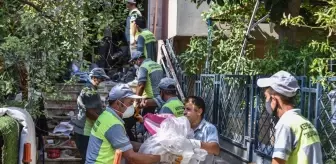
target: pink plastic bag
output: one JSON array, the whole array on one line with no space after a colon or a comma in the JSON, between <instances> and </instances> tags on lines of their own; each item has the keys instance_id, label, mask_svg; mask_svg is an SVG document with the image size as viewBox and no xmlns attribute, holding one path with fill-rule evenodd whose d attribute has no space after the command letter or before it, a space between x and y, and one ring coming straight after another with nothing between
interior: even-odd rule
<instances>
[{"instance_id":1,"label":"pink plastic bag","mask_svg":"<svg viewBox=\"0 0 336 164\"><path fill-rule=\"evenodd\" d=\"M153 114L149 113L144 116L144 125L148 132L152 135L156 134L157 130L160 128L160 124L167 118L176 117L172 114Z\"/></svg>"}]
</instances>

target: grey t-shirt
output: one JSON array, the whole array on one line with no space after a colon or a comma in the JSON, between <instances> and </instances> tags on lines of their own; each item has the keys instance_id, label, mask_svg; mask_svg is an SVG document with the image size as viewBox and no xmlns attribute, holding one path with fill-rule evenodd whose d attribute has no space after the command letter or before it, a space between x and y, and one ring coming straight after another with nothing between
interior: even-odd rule
<instances>
[{"instance_id":1,"label":"grey t-shirt","mask_svg":"<svg viewBox=\"0 0 336 164\"><path fill-rule=\"evenodd\" d=\"M284 113L276 125L275 130L275 139L273 156L271 157L282 159L287 161L289 157L293 151L298 145L299 141L303 137L305 137L305 135L297 136L295 135L294 131L291 127L291 123L296 120L301 119L302 119L302 116L298 113L300 113L300 109L293 109ZM300 148L305 150L304 151L308 159L308 163L311 164L323 164L322 160L321 143L317 142L312 144L305 147L301 146ZM309 122L308 122L304 125L310 127L316 130L313 125Z\"/></svg>"},{"instance_id":2,"label":"grey t-shirt","mask_svg":"<svg viewBox=\"0 0 336 164\"><path fill-rule=\"evenodd\" d=\"M100 96L97 92L97 88L93 86L91 82L87 84L87 86L82 89L80 94L77 99L77 108L76 115L71 121L71 122L74 126L74 132L80 134L87 136L90 136L91 128L93 127L94 121L86 117L86 113L87 109L91 109L96 111L95 112L99 115L103 112L103 107L102 102Z\"/></svg>"}]
</instances>

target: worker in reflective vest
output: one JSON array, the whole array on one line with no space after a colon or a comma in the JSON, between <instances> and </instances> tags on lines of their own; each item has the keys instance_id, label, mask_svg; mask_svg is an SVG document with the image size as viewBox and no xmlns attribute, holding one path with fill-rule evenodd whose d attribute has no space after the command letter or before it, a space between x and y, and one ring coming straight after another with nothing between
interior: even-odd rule
<instances>
[{"instance_id":1,"label":"worker in reflective vest","mask_svg":"<svg viewBox=\"0 0 336 164\"><path fill-rule=\"evenodd\" d=\"M165 103L162 107L158 113L167 113L174 114L174 116L178 117L183 116L184 109L184 105L179 99L177 96L177 89L175 80L167 77L162 79L161 80L158 86L160 90L160 96L163 101L165 101Z\"/></svg>"},{"instance_id":2,"label":"worker in reflective vest","mask_svg":"<svg viewBox=\"0 0 336 164\"><path fill-rule=\"evenodd\" d=\"M99 84L104 81L109 79L105 72L103 68L95 68L91 70L89 76L90 78L87 84L87 86L82 89L80 94L77 99L77 106L78 108L76 112L76 116L71 119L71 122L74 126L74 131L75 141L78 149L80 153L82 159L81 164L85 164L85 157L87 149L90 133L95 121L98 117L104 110L99 93L97 92Z\"/></svg>"},{"instance_id":3,"label":"worker in reflective vest","mask_svg":"<svg viewBox=\"0 0 336 164\"><path fill-rule=\"evenodd\" d=\"M130 163L138 163L149 164L161 162L165 162L169 163L173 162L180 163L182 157L167 153L160 155L147 155L134 152L140 148L135 146L140 144L131 143L128 137L127 137L122 118L128 118L133 116L134 112L134 108L133 104L135 99L142 98L134 94L127 84L119 84L111 89L108 96L108 101L109 105L103 113L99 116L92 129L87 151L86 160L86 164L109 164L113 163L115 157L115 153L117 149L122 150L122 164L126 160Z\"/></svg>"},{"instance_id":4,"label":"worker in reflective vest","mask_svg":"<svg viewBox=\"0 0 336 164\"><path fill-rule=\"evenodd\" d=\"M154 61L156 61L157 57L157 44L156 39L153 33L147 29L146 28L146 21L144 17L137 17L135 21L136 26L137 30L139 33L137 40L137 50L144 53L144 56L153 60Z\"/></svg>"},{"instance_id":5,"label":"worker in reflective vest","mask_svg":"<svg viewBox=\"0 0 336 164\"><path fill-rule=\"evenodd\" d=\"M136 5L137 5L136 0L127 0L126 8L130 11L127 18L126 23L125 32L125 36L130 47L132 47L132 43L133 45L135 41L134 35L132 35L132 30L133 32L132 25L136 17L142 16L140 11L138 9Z\"/></svg>"},{"instance_id":6,"label":"worker in reflective vest","mask_svg":"<svg viewBox=\"0 0 336 164\"><path fill-rule=\"evenodd\" d=\"M143 52L137 51L136 51L132 53L132 57L130 61L135 63L135 65L139 66L138 75L138 84L136 92L138 96L143 96L143 93L146 92L146 98L152 98L158 96L160 93L158 86L160 80L164 77L164 73L162 68L161 65L153 61L149 58L146 58Z\"/></svg>"},{"instance_id":7,"label":"worker in reflective vest","mask_svg":"<svg viewBox=\"0 0 336 164\"><path fill-rule=\"evenodd\" d=\"M176 82L174 79L166 77L166 78L161 79L160 84L159 82L158 87L160 90L160 95L154 98L145 100L140 105L141 108L151 107L149 106L157 107L156 113L162 114L165 113L173 114L176 118L177 117L183 116L184 109L184 105L181 101L177 96L177 91ZM141 117L137 117L138 121L143 119Z\"/></svg>"},{"instance_id":8,"label":"worker in reflective vest","mask_svg":"<svg viewBox=\"0 0 336 164\"><path fill-rule=\"evenodd\" d=\"M162 67L157 63L153 61L149 58L146 58L143 53L139 51L134 51L132 55L130 62L134 62L136 64L135 65L139 66L137 78L138 78L138 82L136 90L136 94L140 96L142 96L146 95L147 96L143 99L150 99L159 95L160 93L158 86L160 80L164 77L164 73ZM147 107L142 109L141 115L143 116L147 114L148 113L154 113L156 108L157 107ZM137 129L139 133L140 132L144 133L145 130L142 123ZM141 101L137 101L136 106L140 106Z\"/></svg>"},{"instance_id":9,"label":"worker in reflective vest","mask_svg":"<svg viewBox=\"0 0 336 164\"><path fill-rule=\"evenodd\" d=\"M280 71L269 78L262 78L257 81L258 86L265 89L264 93L266 100L265 106L268 113L273 116L279 118L279 119L275 127L275 136L274 151L272 157L272 164L322 164L321 142L317 131L311 122L305 118L300 113L300 109L294 109L295 99L295 95L300 88L296 79L289 73L285 71Z\"/></svg>"}]
</instances>

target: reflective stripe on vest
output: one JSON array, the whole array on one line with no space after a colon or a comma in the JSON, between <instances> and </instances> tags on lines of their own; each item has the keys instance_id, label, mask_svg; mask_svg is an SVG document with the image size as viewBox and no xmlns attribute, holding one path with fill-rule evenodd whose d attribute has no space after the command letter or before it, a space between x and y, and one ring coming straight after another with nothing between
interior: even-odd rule
<instances>
[{"instance_id":1,"label":"reflective stripe on vest","mask_svg":"<svg viewBox=\"0 0 336 164\"><path fill-rule=\"evenodd\" d=\"M148 30L144 30L138 35L143 37L145 41L144 50L144 54L147 59L148 57L148 53L147 46L145 46L149 43L156 42L156 39L153 33Z\"/></svg>"},{"instance_id":2,"label":"reflective stripe on vest","mask_svg":"<svg viewBox=\"0 0 336 164\"><path fill-rule=\"evenodd\" d=\"M95 123L92 129L91 134L92 135L101 140L102 140L102 143L99 150L98 155L96 159L97 163L112 163L114 159L115 151L112 147L108 140L104 136L107 130L114 125L119 124L123 126L124 127L120 120L111 113L107 111L104 111L98 118Z\"/></svg>"},{"instance_id":3,"label":"reflective stripe on vest","mask_svg":"<svg viewBox=\"0 0 336 164\"><path fill-rule=\"evenodd\" d=\"M317 130L316 129L310 121L306 119L302 116L298 114L292 114L288 119L292 120L290 124L290 127L293 132L295 136L295 137L299 139L295 148L291 153L286 163L291 164L306 164L310 163L306 154L304 150L306 150L304 148L311 145L315 143L320 143L320 141Z\"/></svg>"},{"instance_id":4,"label":"reflective stripe on vest","mask_svg":"<svg viewBox=\"0 0 336 164\"><path fill-rule=\"evenodd\" d=\"M176 118L177 117L183 116L184 109L184 105L180 100L176 99L175 100L171 100L163 105L163 107L167 107L172 111Z\"/></svg>"},{"instance_id":5,"label":"reflective stripe on vest","mask_svg":"<svg viewBox=\"0 0 336 164\"><path fill-rule=\"evenodd\" d=\"M147 96L147 98L153 98L154 96L152 85L152 82L150 76L153 72L157 71L161 71L163 72L161 65L160 65L157 63L151 60L145 62L139 67L143 67L147 69L147 79L145 87L145 89L144 89Z\"/></svg>"},{"instance_id":6,"label":"reflective stripe on vest","mask_svg":"<svg viewBox=\"0 0 336 164\"><path fill-rule=\"evenodd\" d=\"M128 16L135 16L137 19L137 16L141 16L141 12L136 8L130 11Z\"/></svg>"}]
</instances>

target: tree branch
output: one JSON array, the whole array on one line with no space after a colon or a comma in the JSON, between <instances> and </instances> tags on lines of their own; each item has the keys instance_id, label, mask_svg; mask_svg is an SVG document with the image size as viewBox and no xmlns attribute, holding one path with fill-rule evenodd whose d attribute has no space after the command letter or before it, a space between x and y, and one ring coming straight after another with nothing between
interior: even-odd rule
<instances>
[{"instance_id":1,"label":"tree branch","mask_svg":"<svg viewBox=\"0 0 336 164\"><path fill-rule=\"evenodd\" d=\"M24 0L20 0L18 1L29 6L35 9L36 11L41 12L42 12L42 9L40 7L36 5L32 2L31 2Z\"/></svg>"},{"instance_id":2,"label":"tree branch","mask_svg":"<svg viewBox=\"0 0 336 164\"><path fill-rule=\"evenodd\" d=\"M54 22L55 22L51 16L47 15L42 11L41 7L38 6L32 2L25 0L19 0L19 2L20 2L31 7L36 10L36 11L41 13L42 15L43 16Z\"/></svg>"}]
</instances>

